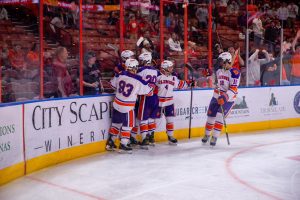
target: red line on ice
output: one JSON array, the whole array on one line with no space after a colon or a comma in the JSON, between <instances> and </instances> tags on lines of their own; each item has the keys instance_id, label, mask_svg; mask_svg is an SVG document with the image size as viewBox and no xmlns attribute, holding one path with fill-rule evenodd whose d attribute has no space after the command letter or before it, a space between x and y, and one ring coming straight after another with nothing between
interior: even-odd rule
<instances>
[{"instance_id":1,"label":"red line on ice","mask_svg":"<svg viewBox=\"0 0 300 200\"><path fill-rule=\"evenodd\" d=\"M237 175L234 173L231 167L231 164L234 159L242 154L253 150L256 148L273 145L278 144L286 143L291 142L300 141L298 140L293 139L293 140L278 142L267 144L258 145L241 150L233 154L228 158L226 159L225 163L227 172L237 181L241 184L257 192L276 200L282 200L282 199L272 194L262 190L254 186L242 179Z\"/></svg>"},{"instance_id":2,"label":"red line on ice","mask_svg":"<svg viewBox=\"0 0 300 200\"><path fill-rule=\"evenodd\" d=\"M300 155L299 156L287 157L292 160L300 161Z\"/></svg>"},{"instance_id":3,"label":"red line on ice","mask_svg":"<svg viewBox=\"0 0 300 200\"><path fill-rule=\"evenodd\" d=\"M25 176L25 178L27 178L37 182L41 183L54 187L59 188L63 190L65 190L79 194L85 196L92 198L90 199L104 200L106 199L96 196L80 191L79 191L75 189L70 188L63 186L53 183L37 178L30 176Z\"/></svg>"}]
</instances>

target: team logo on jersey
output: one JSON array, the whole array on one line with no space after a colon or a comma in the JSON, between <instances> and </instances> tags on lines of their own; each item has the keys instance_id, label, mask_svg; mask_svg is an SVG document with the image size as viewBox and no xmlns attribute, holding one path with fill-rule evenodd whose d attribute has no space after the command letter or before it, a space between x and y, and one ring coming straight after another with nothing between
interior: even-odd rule
<instances>
[{"instance_id":1,"label":"team logo on jersey","mask_svg":"<svg viewBox=\"0 0 300 200\"><path fill-rule=\"evenodd\" d=\"M297 93L294 98L294 108L297 113L300 114L300 91L298 92Z\"/></svg>"}]
</instances>

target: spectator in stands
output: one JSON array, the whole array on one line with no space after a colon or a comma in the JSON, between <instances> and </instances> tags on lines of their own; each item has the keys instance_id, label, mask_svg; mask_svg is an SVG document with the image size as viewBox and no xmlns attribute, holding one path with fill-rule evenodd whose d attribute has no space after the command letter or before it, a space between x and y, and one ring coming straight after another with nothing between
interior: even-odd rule
<instances>
[{"instance_id":1,"label":"spectator in stands","mask_svg":"<svg viewBox=\"0 0 300 200\"><path fill-rule=\"evenodd\" d=\"M221 44L215 44L215 48L213 50L213 59L217 59L221 53L225 52L224 51L220 45Z\"/></svg>"},{"instance_id":2,"label":"spectator in stands","mask_svg":"<svg viewBox=\"0 0 300 200\"><path fill-rule=\"evenodd\" d=\"M151 20L149 16L150 16L150 12L151 0L142 0L140 4L140 10L142 18L144 18L146 20Z\"/></svg>"},{"instance_id":3,"label":"spectator in stands","mask_svg":"<svg viewBox=\"0 0 300 200\"><path fill-rule=\"evenodd\" d=\"M174 20L174 16L173 12L169 12L169 13L165 20L165 26L170 32L173 31L174 27L175 27Z\"/></svg>"},{"instance_id":4,"label":"spectator in stands","mask_svg":"<svg viewBox=\"0 0 300 200\"><path fill-rule=\"evenodd\" d=\"M117 12L113 11L114 12L110 12L109 17L107 21L108 24L111 25L116 25L118 21L118 16Z\"/></svg>"},{"instance_id":5,"label":"spectator in stands","mask_svg":"<svg viewBox=\"0 0 300 200\"><path fill-rule=\"evenodd\" d=\"M206 6L201 4L200 4L196 12L196 16L198 20L199 26L202 29L206 29L207 27L207 26L208 10Z\"/></svg>"},{"instance_id":6,"label":"spectator in stands","mask_svg":"<svg viewBox=\"0 0 300 200\"><path fill-rule=\"evenodd\" d=\"M228 52L232 55L232 61L233 63L232 68L236 68L240 70L241 70L241 69L245 64L244 60L243 59L240 54L240 48L239 48L235 50L236 49L232 46L228 48Z\"/></svg>"},{"instance_id":7,"label":"spectator in stands","mask_svg":"<svg viewBox=\"0 0 300 200\"><path fill-rule=\"evenodd\" d=\"M256 48L258 48L262 45L264 29L262 25L262 20L261 22L260 16L258 13L255 18L253 20L253 24L254 40L254 44Z\"/></svg>"},{"instance_id":8,"label":"spectator in stands","mask_svg":"<svg viewBox=\"0 0 300 200\"><path fill-rule=\"evenodd\" d=\"M260 51L264 54L264 57L266 58L259 58L259 54L260 50L258 49L256 49L254 53L250 56L249 60L248 69L248 85L251 86L259 86L261 85L260 80L261 75L261 71L260 69L262 64L264 64L270 61L269 53L265 50Z\"/></svg>"},{"instance_id":9,"label":"spectator in stands","mask_svg":"<svg viewBox=\"0 0 300 200\"><path fill-rule=\"evenodd\" d=\"M27 54L26 56L27 68L29 68L34 69L39 68L39 56L40 54L39 49L39 45L38 43L34 43L33 47L31 49Z\"/></svg>"},{"instance_id":10,"label":"spectator in stands","mask_svg":"<svg viewBox=\"0 0 300 200\"><path fill-rule=\"evenodd\" d=\"M55 52L53 62L52 64L55 76L57 77L58 89L59 92L61 97L67 97L71 95L73 91L72 79L67 69L66 63L68 56L68 52L66 48L64 47L58 47Z\"/></svg>"},{"instance_id":11,"label":"spectator in stands","mask_svg":"<svg viewBox=\"0 0 300 200\"><path fill-rule=\"evenodd\" d=\"M9 51L9 60L12 67L16 69L21 70L25 68L26 68L25 60L25 56L21 46L20 44L15 44L12 50Z\"/></svg>"},{"instance_id":12,"label":"spectator in stands","mask_svg":"<svg viewBox=\"0 0 300 200\"><path fill-rule=\"evenodd\" d=\"M291 75L290 80L291 84L300 84L300 43L298 41L300 37L300 30L298 30L297 34L293 41L292 45L293 53L291 64L292 64L291 73Z\"/></svg>"},{"instance_id":13,"label":"spectator in stands","mask_svg":"<svg viewBox=\"0 0 300 200\"><path fill-rule=\"evenodd\" d=\"M174 31L171 36L168 40L169 48L171 51L182 52L182 49L180 45L180 40L179 42L178 37L176 33Z\"/></svg>"},{"instance_id":14,"label":"spectator in stands","mask_svg":"<svg viewBox=\"0 0 300 200\"><path fill-rule=\"evenodd\" d=\"M130 18L129 22L128 27L129 38L132 39L137 39L138 35L139 27L138 28L138 23L135 16L133 14Z\"/></svg>"},{"instance_id":15,"label":"spectator in stands","mask_svg":"<svg viewBox=\"0 0 300 200\"><path fill-rule=\"evenodd\" d=\"M212 24L213 22L212 26L213 26L212 28L214 32L216 31L217 27L217 25L220 23L221 19L220 21L220 16L219 11L214 2L212 4Z\"/></svg>"},{"instance_id":16,"label":"spectator in stands","mask_svg":"<svg viewBox=\"0 0 300 200\"><path fill-rule=\"evenodd\" d=\"M101 73L99 67L96 63L96 53L91 51L89 52L87 52L84 56L84 60L83 79L84 91L84 95L96 95L103 92L103 88L101 82Z\"/></svg>"},{"instance_id":17,"label":"spectator in stands","mask_svg":"<svg viewBox=\"0 0 300 200\"><path fill-rule=\"evenodd\" d=\"M3 42L1 46L0 59L1 63L0 61L1 66L9 67L10 66L9 55L9 51L8 46L6 42Z\"/></svg>"},{"instance_id":18,"label":"spectator in stands","mask_svg":"<svg viewBox=\"0 0 300 200\"><path fill-rule=\"evenodd\" d=\"M238 17L238 25L240 29L240 30L243 34L246 33L247 19L247 15L246 11L242 11L240 15Z\"/></svg>"},{"instance_id":19,"label":"spectator in stands","mask_svg":"<svg viewBox=\"0 0 300 200\"><path fill-rule=\"evenodd\" d=\"M227 13L230 14L237 14L239 11L239 6L236 1L233 0L227 7Z\"/></svg>"},{"instance_id":20,"label":"spectator in stands","mask_svg":"<svg viewBox=\"0 0 300 200\"><path fill-rule=\"evenodd\" d=\"M277 28L275 22L272 20L269 25L266 26L265 33L265 41L268 45L268 51L272 53L274 53L275 47L275 46L278 41L277 42L279 35L280 37L280 29Z\"/></svg>"},{"instance_id":21,"label":"spectator in stands","mask_svg":"<svg viewBox=\"0 0 300 200\"><path fill-rule=\"evenodd\" d=\"M60 31L56 29L56 27L60 28L64 28L64 25L61 19L58 15L55 15L50 22L50 26L53 32L58 34L59 32Z\"/></svg>"},{"instance_id":22,"label":"spectator in stands","mask_svg":"<svg viewBox=\"0 0 300 200\"><path fill-rule=\"evenodd\" d=\"M72 1L71 4L71 14L73 19L73 23L74 27L78 27L77 24L77 23L79 20L79 6L74 2L76 1Z\"/></svg>"},{"instance_id":23,"label":"spectator in stands","mask_svg":"<svg viewBox=\"0 0 300 200\"><path fill-rule=\"evenodd\" d=\"M147 52L152 53L151 46L148 40L144 40L143 43L143 48L141 49L141 53L146 53Z\"/></svg>"},{"instance_id":24,"label":"spectator in stands","mask_svg":"<svg viewBox=\"0 0 300 200\"><path fill-rule=\"evenodd\" d=\"M296 18L298 14L299 9L297 5L293 2L292 2L288 5L287 9L288 8L289 15L288 20L288 27L290 28L294 28L294 24L296 20Z\"/></svg>"},{"instance_id":25,"label":"spectator in stands","mask_svg":"<svg viewBox=\"0 0 300 200\"><path fill-rule=\"evenodd\" d=\"M278 17L281 22L283 26L283 28L286 28L287 22L288 16L289 18L289 13L286 2L283 2L280 7L279 7L277 11Z\"/></svg>"},{"instance_id":26,"label":"spectator in stands","mask_svg":"<svg viewBox=\"0 0 300 200\"><path fill-rule=\"evenodd\" d=\"M152 52L154 50L154 46L152 41L150 37L150 33L148 29L147 31L145 31L143 35L141 35L136 44L138 48L139 47L141 50L144 46L144 42L148 41L147 42L151 45L150 46Z\"/></svg>"},{"instance_id":27,"label":"spectator in stands","mask_svg":"<svg viewBox=\"0 0 300 200\"><path fill-rule=\"evenodd\" d=\"M3 6L0 10L0 20L8 20L8 12L7 11Z\"/></svg>"},{"instance_id":28,"label":"spectator in stands","mask_svg":"<svg viewBox=\"0 0 300 200\"><path fill-rule=\"evenodd\" d=\"M227 8L227 5L229 4L227 4L229 0L220 0L219 4L220 8L220 12L226 12Z\"/></svg>"}]
</instances>

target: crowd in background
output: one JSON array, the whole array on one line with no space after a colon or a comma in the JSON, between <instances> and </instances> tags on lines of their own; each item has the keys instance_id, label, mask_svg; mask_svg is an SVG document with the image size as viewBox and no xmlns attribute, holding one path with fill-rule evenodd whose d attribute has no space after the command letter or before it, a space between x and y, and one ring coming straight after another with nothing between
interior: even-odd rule
<instances>
[{"instance_id":1,"label":"crowd in background","mask_svg":"<svg viewBox=\"0 0 300 200\"><path fill-rule=\"evenodd\" d=\"M212 7L213 41L213 59L225 51L229 51L236 60L235 66L241 70L242 74L241 86L252 86L290 84L300 84L300 45L298 41L300 34L300 18L299 1L289 1L285 2L265 0L250 1L242 0L223 0L214 2ZM180 78L184 78L183 58L184 52L184 8L179 0L174 3L165 2L164 11L164 30L160 30L159 7L159 0L141 0L137 1L124 1L125 8L123 29L125 40L135 41L135 47L130 49L138 55L145 52L151 52L154 60L159 60L160 46L159 39L160 31L164 32L165 40L164 58L172 60L177 64L175 70ZM71 8L62 8L50 6L44 6L44 20L49 23L48 28L58 45L53 51L45 51L44 56L44 82L46 90L45 97L63 97L79 94L79 62L70 65L69 59L79 59L78 52L74 55L69 47L66 39L61 36L61 30L79 30L79 10L77 1L64 1L71 4ZM199 81L197 87L212 87L214 69L208 69L207 56L201 53L209 51L207 47L208 11L207 0L189 0L188 29L188 49L189 59L201 61L192 63L195 69L193 76ZM38 43L32 43L31 47L25 50L21 43L11 44L2 39L1 44L0 64L2 71L2 85L8 84L15 79L38 83L40 75L39 70L39 58L40 52ZM98 53L85 47L84 52L84 87L85 95L90 95L90 88L98 88L98 93L112 91L105 87L105 75L113 75L113 71L102 73L107 61L103 58L99 59ZM235 41L224 43L219 37L226 39L219 31L222 26L227 26L239 34L239 39L245 41L249 35L249 53L246 52L246 43L240 47ZM119 11L112 11L107 15L106 24L116 27L114 37L118 37L120 29L120 22ZM115 0L85 0L85 4L113 5L120 3ZM5 5L0 10L0 21L9 21L11 14ZM4 92L2 96L2 102L17 101L16 97ZM226 16L235 17L237 24L226 24ZM104 37L110 36L106 30L97 29L97 33ZM37 88L30 98L39 98L38 85L35 84ZM115 65L119 60L118 46L115 50ZM90 24L84 22L84 30L93 30ZM36 24L38 16L34 17ZM283 27L283 35L280 34ZM188 78L192 78L190 72Z\"/></svg>"}]
</instances>

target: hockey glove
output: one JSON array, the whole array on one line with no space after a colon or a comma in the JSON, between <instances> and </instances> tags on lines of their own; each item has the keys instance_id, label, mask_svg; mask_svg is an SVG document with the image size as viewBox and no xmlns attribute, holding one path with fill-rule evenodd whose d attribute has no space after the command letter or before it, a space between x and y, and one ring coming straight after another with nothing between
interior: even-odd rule
<instances>
[{"instance_id":1,"label":"hockey glove","mask_svg":"<svg viewBox=\"0 0 300 200\"><path fill-rule=\"evenodd\" d=\"M229 97L225 94L221 95L218 97L218 104L222 106L223 104L227 102L228 98Z\"/></svg>"},{"instance_id":2,"label":"hockey glove","mask_svg":"<svg viewBox=\"0 0 300 200\"><path fill-rule=\"evenodd\" d=\"M191 80L189 84L190 87L195 87L195 85L196 85L194 80Z\"/></svg>"}]
</instances>

